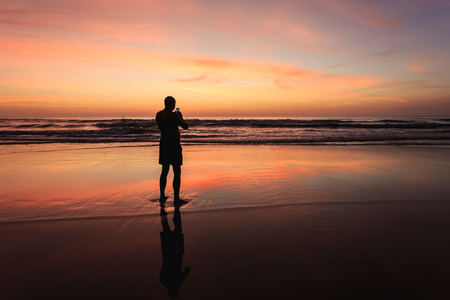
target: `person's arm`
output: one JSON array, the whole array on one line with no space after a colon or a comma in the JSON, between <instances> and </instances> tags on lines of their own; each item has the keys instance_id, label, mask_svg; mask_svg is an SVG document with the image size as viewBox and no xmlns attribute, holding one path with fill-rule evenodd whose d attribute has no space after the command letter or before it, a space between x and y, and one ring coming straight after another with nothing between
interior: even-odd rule
<instances>
[{"instance_id":1,"label":"person's arm","mask_svg":"<svg viewBox=\"0 0 450 300\"><path fill-rule=\"evenodd\" d=\"M160 115L159 111L156 115L155 120L157 124L160 131L161 131L160 120Z\"/></svg>"},{"instance_id":2,"label":"person's arm","mask_svg":"<svg viewBox=\"0 0 450 300\"><path fill-rule=\"evenodd\" d=\"M179 112L176 112L177 117L178 115L178 122L177 120L178 125L182 127L184 129L188 129L189 127L185 120L184 120L182 115L180 111L178 111Z\"/></svg>"}]
</instances>

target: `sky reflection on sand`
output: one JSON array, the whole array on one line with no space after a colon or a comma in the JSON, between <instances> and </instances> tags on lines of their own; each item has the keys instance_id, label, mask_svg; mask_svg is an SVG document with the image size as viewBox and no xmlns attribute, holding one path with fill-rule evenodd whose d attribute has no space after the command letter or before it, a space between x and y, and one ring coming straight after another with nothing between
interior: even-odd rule
<instances>
[{"instance_id":1,"label":"sky reflection on sand","mask_svg":"<svg viewBox=\"0 0 450 300\"><path fill-rule=\"evenodd\" d=\"M450 194L450 190L444 180L450 169L450 153L447 149L417 147L331 146L233 146L201 145L197 146L184 146L184 165L182 169L181 197L190 201L183 210L196 210L280 204L288 204L351 201L446 200ZM97 147L93 149L85 145L70 150L50 151L37 151L7 154L6 148L0 149L0 160L2 168L0 172L0 202L1 206L0 221L10 220L148 214L158 213L158 184L160 167L157 163L158 147ZM172 174L170 171L167 189L170 207Z\"/></svg>"},{"instance_id":2,"label":"sky reflection on sand","mask_svg":"<svg viewBox=\"0 0 450 300\"><path fill-rule=\"evenodd\" d=\"M203 191L202 195L195 194L201 198L210 198L215 205L222 201L232 201L234 205L269 205L277 203L297 203L382 200L417 200L446 199L450 192L445 187L443 176L448 170L449 153L442 153L437 156L432 156L438 149L378 147L339 147L255 146L253 147L229 147L200 152L187 153L186 156L192 156L190 161L195 162L201 159L207 162L202 166L192 167L186 166L184 191L188 194L193 190ZM415 181L420 180L420 185ZM435 162L430 164L434 158Z\"/></svg>"}]
</instances>

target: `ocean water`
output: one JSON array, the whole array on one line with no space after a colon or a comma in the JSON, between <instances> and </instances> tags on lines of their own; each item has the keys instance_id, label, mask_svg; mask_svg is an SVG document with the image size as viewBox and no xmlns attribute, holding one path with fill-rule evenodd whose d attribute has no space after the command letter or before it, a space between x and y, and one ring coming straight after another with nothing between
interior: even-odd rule
<instances>
[{"instance_id":1,"label":"ocean water","mask_svg":"<svg viewBox=\"0 0 450 300\"><path fill-rule=\"evenodd\" d=\"M306 145L325 144L335 144L342 145L351 144L364 145L377 144L388 145L392 144L421 145L450 145L450 117L433 117L407 118L314 118L278 119L186 119L191 129L182 132L182 143L187 144L302 144ZM74 143L157 143L159 139L159 132L154 119L124 119L0 119L0 144Z\"/></svg>"}]
</instances>

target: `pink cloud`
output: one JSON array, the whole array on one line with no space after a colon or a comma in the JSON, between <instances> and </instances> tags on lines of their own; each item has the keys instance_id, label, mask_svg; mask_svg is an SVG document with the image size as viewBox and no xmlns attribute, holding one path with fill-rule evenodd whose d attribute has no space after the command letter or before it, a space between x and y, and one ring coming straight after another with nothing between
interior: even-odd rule
<instances>
[{"instance_id":1,"label":"pink cloud","mask_svg":"<svg viewBox=\"0 0 450 300\"><path fill-rule=\"evenodd\" d=\"M410 71L414 72L425 73L429 73L433 72L431 66L433 63L433 59L429 56L425 55L421 55L413 58L407 63L405 64L405 68Z\"/></svg>"},{"instance_id":2,"label":"pink cloud","mask_svg":"<svg viewBox=\"0 0 450 300\"><path fill-rule=\"evenodd\" d=\"M376 97L367 97L362 99L372 100L379 101L377 100L386 101L390 101L402 103L406 103L408 101L399 98L389 97L385 97L380 96Z\"/></svg>"},{"instance_id":3,"label":"pink cloud","mask_svg":"<svg viewBox=\"0 0 450 300\"><path fill-rule=\"evenodd\" d=\"M193 55L179 55L176 51L172 53L153 51L118 45L106 45L89 42L79 42L73 45L70 40L60 40L51 42L33 42L19 39L11 42L2 42L1 53L14 57L13 65L35 70L38 74L42 74L43 70L50 70L51 73L38 78L52 78L57 81L66 80L72 80L77 76L84 74L107 74L108 70L122 72L126 70L156 74L159 70L165 72L169 82L173 81L183 84L197 84L220 85L226 82L239 84L244 83L248 86L256 86L268 88L279 88L292 91L306 89L310 90L339 91L350 89L371 87L380 83L380 79L364 76L351 76L328 73L266 60L246 59L226 59L218 57L208 57ZM38 86L43 84L42 80L31 79L34 83L27 83ZM17 84L24 81L18 78ZM8 63L9 58L2 63ZM108 80L107 76L102 80Z\"/></svg>"},{"instance_id":4,"label":"pink cloud","mask_svg":"<svg viewBox=\"0 0 450 300\"><path fill-rule=\"evenodd\" d=\"M298 19L282 6L256 1L242 2L226 5L213 2L203 2L195 0L187 0L182 3L169 1L140 1L136 0L126 1L102 1L72 0L66 1L46 0L44 5L40 2L19 0L13 5L0 5L0 24L12 25L16 28L10 28L12 34L25 34L41 38L85 38L107 43L109 38L116 42L131 42L159 47L168 46L185 48L202 46L203 51L207 51L219 42L224 44L228 39L227 48L246 47L250 50L267 51L268 48L280 48L287 47L309 51L317 51L327 53L339 51L339 47L333 43L321 32L311 25L309 20ZM258 10L254 9L257 4Z\"/></svg>"},{"instance_id":5,"label":"pink cloud","mask_svg":"<svg viewBox=\"0 0 450 300\"><path fill-rule=\"evenodd\" d=\"M227 79L216 76L212 76L208 74L204 74L202 75L201 75L189 78L180 79L176 79L173 81L180 83L193 83L212 84L219 84L225 82L226 80Z\"/></svg>"},{"instance_id":6,"label":"pink cloud","mask_svg":"<svg viewBox=\"0 0 450 300\"><path fill-rule=\"evenodd\" d=\"M357 88L374 86L380 83L380 79L362 76L347 76L322 72L298 67L291 66L287 64L275 63L266 61L248 60L242 61L218 59L211 58L205 59L200 59L193 57L184 57L184 62L187 66L192 65L199 68L199 70L206 71L215 74L222 74L228 80L250 80L256 82L271 82L278 87L287 90L294 90L308 88L308 89L337 90L341 90L349 88ZM230 72L224 73L225 69Z\"/></svg>"},{"instance_id":7,"label":"pink cloud","mask_svg":"<svg viewBox=\"0 0 450 300\"><path fill-rule=\"evenodd\" d=\"M429 69L424 67L424 66L417 64L407 64L406 67L409 70L415 72L428 73L433 72Z\"/></svg>"}]
</instances>

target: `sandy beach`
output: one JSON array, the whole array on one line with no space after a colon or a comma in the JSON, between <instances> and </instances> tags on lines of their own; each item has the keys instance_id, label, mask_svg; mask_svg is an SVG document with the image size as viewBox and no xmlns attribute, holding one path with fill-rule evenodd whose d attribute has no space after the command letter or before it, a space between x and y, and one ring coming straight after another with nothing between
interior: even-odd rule
<instances>
[{"instance_id":1,"label":"sandy beach","mask_svg":"<svg viewBox=\"0 0 450 300\"><path fill-rule=\"evenodd\" d=\"M158 196L159 166L156 162L157 148L148 146L68 145L3 146L0 150L1 169L0 262L0 294L2 299L169 299L167 280L161 280L160 273L172 274L179 286L178 299L450 299L450 245L448 238L450 231L450 188L447 182L450 169L450 153L448 147L420 146L272 146L209 145L184 146L185 163L183 167L181 196L190 202L176 212L169 194L165 217L161 217ZM186 279L181 283L178 277L184 270ZM173 275L174 264L180 274Z\"/></svg>"}]
</instances>

